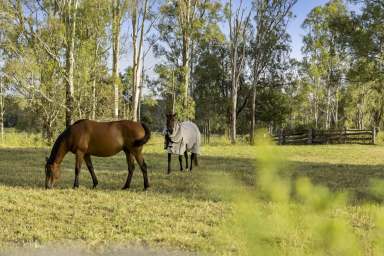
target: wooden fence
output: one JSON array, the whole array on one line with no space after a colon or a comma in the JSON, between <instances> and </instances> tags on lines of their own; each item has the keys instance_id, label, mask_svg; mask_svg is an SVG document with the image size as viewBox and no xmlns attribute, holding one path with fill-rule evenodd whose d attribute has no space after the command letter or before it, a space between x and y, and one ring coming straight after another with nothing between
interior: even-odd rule
<instances>
[{"instance_id":1,"label":"wooden fence","mask_svg":"<svg viewBox=\"0 0 384 256\"><path fill-rule=\"evenodd\" d=\"M273 136L273 137L276 142L281 145L290 144L375 144L376 142L377 129L374 128L370 130L351 129L329 130L310 129L306 130L294 130L282 129L277 132L279 133Z\"/></svg>"}]
</instances>

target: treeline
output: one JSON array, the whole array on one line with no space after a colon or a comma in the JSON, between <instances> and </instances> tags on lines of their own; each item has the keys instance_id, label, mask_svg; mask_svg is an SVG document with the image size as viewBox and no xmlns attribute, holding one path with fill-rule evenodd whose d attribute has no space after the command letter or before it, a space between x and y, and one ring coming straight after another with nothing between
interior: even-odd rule
<instances>
[{"instance_id":1,"label":"treeline","mask_svg":"<svg viewBox=\"0 0 384 256\"><path fill-rule=\"evenodd\" d=\"M378 0L345 2L334 0L311 11L303 25L307 33L304 39L303 61L290 59L290 38L286 27L293 17L292 9L298 0L255 0L251 1L211 0L45 0L3 0L0 4L1 98L0 103L0 123L26 130L39 131L49 141L65 126L78 119L87 118L99 120L128 119L145 121L154 129L160 130L164 125L165 112L176 112L180 119L192 119L202 126L210 119L211 132L226 134L235 144L237 133L248 134L252 142L254 129L259 126L274 129L282 127L308 127L329 128L346 126L360 128L381 127L384 108L383 91L384 5ZM122 70L121 66L128 63L128 68Z\"/></svg>"},{"instance_id":2,"label":"treeline","mask_svg":"<svg viewBox=\"0 0 384 256\"><path fill-rule=\"evenodd\" d=\"M306 19L303 25L307 32L304 38L303 52L305 57L296 69L297 77L286 92L289 96L290 114L286 124L291 127L303 126L330 129L328 128L349 127L363 129L375 127L383 128L384 90L384 2L380 0L351 1L348 9L346 3L340 0L334 0L323 6L313 9Z\"/></svg>"}]
</instances>

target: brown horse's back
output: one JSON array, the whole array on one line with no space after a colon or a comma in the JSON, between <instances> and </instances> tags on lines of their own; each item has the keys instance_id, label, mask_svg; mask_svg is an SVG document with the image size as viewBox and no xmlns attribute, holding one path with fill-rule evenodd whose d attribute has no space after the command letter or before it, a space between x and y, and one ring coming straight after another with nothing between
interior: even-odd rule
<instances>
[{"instance_id":1,"label":"brown horse's back","mask_svg":"<svg viewBox=\"0 0 384 256\"><path fill-rule=\"evenodd\" d=\"M145 126L140 123L126 120L107 122L99 122L88 120L81 120L71 126L67 142L71 152L76 153L77 150L87 154L98 156L111 156L116 154L122 150L132 148L136 146L141 146L137 142L149 136L149 131Z\"/></svg>"}]
</instances>

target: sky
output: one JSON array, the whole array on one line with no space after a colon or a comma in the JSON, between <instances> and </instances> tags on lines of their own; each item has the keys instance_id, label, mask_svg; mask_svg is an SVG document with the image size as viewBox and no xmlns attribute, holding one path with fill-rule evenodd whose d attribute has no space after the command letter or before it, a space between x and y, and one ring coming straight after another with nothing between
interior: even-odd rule
<instances>
[{"instance_id":1,"label":"sky","mask_svg":"<svg viewBox=\"0 0 384 256\"><path fill-rule=\"evenodd\" d=\"M297 4L293 7L292 11L294 16L288 25L288 32L291 36L291 49L292 47L291 57L300 60L302 59L301 49L303 45L302 39L305 34L305 30L302 27L303 22L312 9L318 6L323 5L330 0L298 0ZM145 61L145 65L146 71L150 76L154 75L153 67L161 61L150 53L147 57ZM121 57L121 72L129 65L131 60L131 49L128 49L128 53ZM243 0L243 4L247 6L251 7L251 0ZM235 0L234 5L238 4L241 0Z\"/></svg>"},{"instance_id":2,"label":"sky","mask_svg":"<svg viewBox=\"0 0 384 256\"><path fill-rule=\"evenodd\" d=\"M293 58L302 59L301 49L304 43L302 42L305 32L301 27L306 17L312 9L320 5L322 5L328 2L328 0L299 0L297 4L294 6L292 11L295 16L290 22L288 26L288 32L291 36L292 43L291 44L292 51L290 56Z\"/></svg>"}]
</instances>

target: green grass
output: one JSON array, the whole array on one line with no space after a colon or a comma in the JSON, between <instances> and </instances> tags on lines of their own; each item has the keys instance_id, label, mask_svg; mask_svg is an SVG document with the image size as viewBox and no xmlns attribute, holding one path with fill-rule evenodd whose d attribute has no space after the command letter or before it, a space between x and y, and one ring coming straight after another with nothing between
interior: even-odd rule
<instances>
[{"instance_id":1,"label":"green grass","mask_svg":"<svg viewBox=\"0 0 384 256\"><path fill-rule=\"evenodd\" d=\"M24 132L19 132L12 128L7 128L4 130L4 134L3 138L0 138L0 146L3 147L34 147L32 148L41 147L45 147L47 146L47 142L43 139L41 134L30 133Z\"/></svg>"},{"instance_id":2,"label":"green grass","mask_svg":"<svg viewBox=\"0 0 384 256\"><path fill-rule=\"evenodd\" d=\"M331 231L324 231L327 237L334 230L343 230L341 234L352 233L364 255L374 255L378 223L377 212L382 211L380 195L370 189L371 180L384 178L384 147L359 145L283 146L274 149L274 154L281 157L263 162L263 147L253 147L241 144L233 146L218 138L209 146L203 146L200 166L191 173L178 171L178 157L173 157L173 173L166 176L166 156L162 149L162 138L155 136L145 148L145 158L149 167L150 189L144 193L142 175L137 165L130 191L120 191L126 179L127 171L125 156L120 154L110 158L92 158L100 184L96 190L91 189L92 183L88 170L83 166L78 190L72 190L74 174L74 157L68 154L62 166L62 176L56 189L47 191L43 189L44 175L44 160L49 148L0 148L0 247L17 246L25 244L47 244L60 241L73 241L82 242L92 247L107 246L113 244L130 244L155 248L159 247L206 254L227 255L249 253L251 248L284 255L305 255L315 251L317 241L322 241L327 246L337 246L322 240L315 235L322 234L322 226L313 229L311 224L332 220L342 223L347 222L347 226L327 226ZM300 191L284 191L286 185L295 183L301 177L308 177L315 184L324 186L330 190L305 185L301 180L302 186L293 186ZM348 192L348 200L340 199L337 192ZM269 176L275 165L280 177ZM317 211L318 204L324 199L325 210ZM306 193L318 196L320 201L305 197ZM256 244L267 244L263 246L252 248ZM258 190L253 190L255 184ZM248 238L253 242L247 243Z\"/></svg>"}]
</instances>

